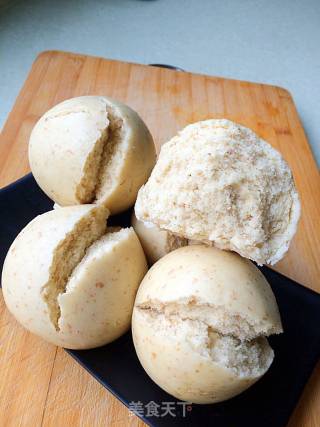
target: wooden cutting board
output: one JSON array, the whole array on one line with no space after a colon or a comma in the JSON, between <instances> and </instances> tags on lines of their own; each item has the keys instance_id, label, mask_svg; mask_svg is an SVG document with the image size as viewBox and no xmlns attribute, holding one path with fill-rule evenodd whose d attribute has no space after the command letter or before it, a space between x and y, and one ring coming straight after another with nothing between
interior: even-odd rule
<instances>
[{"instance_id":1,"label":"wooden cutting board","mask_svg":"<svg viewBox=\"0 0 320 427\"><path fill-rule=\"evenodd\" d=\"M302 201L302 216L297 233L285 258L275 266L276 270L309 287L320 292L320 183L318 171L290 93L282 88L272 86L181 72L55 51L50 51L39 54L9 116L0 138L0 188L29 172L27 153L27 143L32 128L41 115L55 104L67 98L88 94L107 95L127 103L142 116L152 133L158 148L180 129L189 123L210 118L228 118L251 128L281 152L291 167ZM0 310L1 344L0 351L0 424L6 426L111 426L140 426L144 425L76 363L62 349L58 349L23 330L8 313L1 297ZM291 427L317 427L320 423L320 366L318 366L307 386L290 423Z\"/></svg>"}]
</instances>

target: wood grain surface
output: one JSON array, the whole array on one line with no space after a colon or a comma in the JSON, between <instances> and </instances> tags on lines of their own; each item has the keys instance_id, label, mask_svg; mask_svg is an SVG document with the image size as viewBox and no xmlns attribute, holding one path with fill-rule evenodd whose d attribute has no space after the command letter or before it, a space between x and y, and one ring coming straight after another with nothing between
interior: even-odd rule
<instances>
[{"instance_id":1,"label":"wood grain surface","mask_svg":"<svg viewBox=\"0 0 320 427\"><path fill-rule=\"evenodd\" d=\"M128 104L142 116L152 133L158 147L188 123L210 118L228 118L251 128L268 141L283 154L292 169L302 203L302 216L298 231L285 258L273 268L320 293L320 185L319 174L290 93L284 89L272 86L173 71L169 70L49 50L39 55L34 64L3 129L0 140L0 188L29 172L27 153L28 139L33 126L42 114L55 104L70 97L91 94L111 96ZM7 311L1 297L0 306L0 373L0 426L144 426L143 422L134 416L61 349L56 348L23 330ZM320 367L318 364L290 421L290 427L315 427L320 425Z\"/></svg>"}]
</instances>

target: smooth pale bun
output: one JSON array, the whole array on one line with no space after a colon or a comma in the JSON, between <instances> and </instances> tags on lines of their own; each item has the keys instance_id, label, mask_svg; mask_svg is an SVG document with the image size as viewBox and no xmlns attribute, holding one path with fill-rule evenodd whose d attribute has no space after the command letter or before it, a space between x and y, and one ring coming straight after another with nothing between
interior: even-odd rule
<instances>
[{"instance_id":1,"label":"smooth pale bun","mask_svg":"<svg viewBox=\"0 0 320 427\"><path fill-rule=\"evenodd\" d=\"M165 305L166 309L174 312L177 303L181 304L180 310L186 309L189 316L206 319L210 316L210 324L222 333L236 336L242 339L252 339L260 335L268 335L282 332L281 322L276 300L268 282L258 268L251 262L235 253L220 250L216 248L203 245L193 245L175 250L158 261L149 271L140 287L136 301L139 306L143 304L148 305L150 301L160 307Z\"/></svg>"},{"instance_id":2,"label":"smooth pale bun","mask_svg":"<svg viewBox=\"0 0 320 427\"><path fill-rule=\"evenodd\" d=\"M192 124L186 127L168 142L162 146L158 161L148 181L139 191L135 207L136 216L140 220L147 221L188 239L214 243L216 247L237 252L242 256L253 260L260 264L274 264L284 256L296 231L300 213L300 202L289 166L274 148L255 134L252 130L227 120L216 120L212 119Z\"/></svg>"},{"instance_id":3,"label":"smooth pale bun","mask_svg":"<svg viewBox=\"0 0 320 427\"><path fill-rule=\"evenodd\" d=\"M35 126L30 136L29 149L29 161L32 172L37 182L44 192L53 200L62 206L99 202L105 202L112 214L125 210L134 204L138 190L147 180L155 163L156 155L152 137L145 124L135 111L124 104L106 97L98 96L84 96L76 98L69 99L55 106L43 115Z\"/></svg>"},{"instance_id":4,"label":"smooth pale bun","mask_svg":"<svg viewBox=\"0 0 320 427\"><path fill-rule=\"evenodd\" d=\"M211 403L228 399L242 392L258 380L270 368L274 355L265 337L271 334L282 332L281 321L276 301L269 285L258 269L251 263L236 254L201 245L192 245L175 250L158 261L145 276L138 291L133 312L132 327L134 343L140 362L150 377L162 388L176 398L197 403Z\"/></svg>"},{"instance_id":5,"label":"smooth pale bun","mask_svg":"<svg viewBox=\"0 0 320 427\"><path fill-rule=\"evenodd\" d=\"M173 234L169 231L163 230L151 223L141 221L136 218L134 211L133 211L131 219L131 224L135 231L138 236L148 261L150 265L151 265L170 252L180 247L186 246L188 243L187 239L182 238Z\"/></svg>"},{"instance_id":6,"label":"smooth pale bun","mask_svg":"<svg viewBox=\"0 0 320 427\"><path fill-rule=\"evenodd\" d=\"M56 345L74 349L92 348L106 344L120 336L129 328L131 315L136 291L147 269L146 259L139 241L132 228L115 231L106 229L106 218L109 211L102 205L81 205L83 206L66 207L51 211L37 217L22 230L13 243L8 253L3 267L2 280L3 295L8 309L25 328Z\"/></svg>"}]
</instances>

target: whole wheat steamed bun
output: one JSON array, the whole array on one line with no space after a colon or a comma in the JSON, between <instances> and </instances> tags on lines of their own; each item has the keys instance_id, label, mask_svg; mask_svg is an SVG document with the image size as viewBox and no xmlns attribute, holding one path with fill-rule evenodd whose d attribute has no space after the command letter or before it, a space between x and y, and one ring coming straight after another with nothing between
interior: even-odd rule
<instances>
[{"instance_id":1,"label":"whole wheat steamed bun","mask_svg":"<svg viewBox=\"0 0 320 427\"><path fill-rule=\"evenodd\" d=\"M189 125L163 146L157 163L146 185L140 189L135 207L135 212L138 219L150 222L187 239L211 242L217 247L237 252L244 257L254 260L259 264L274 264L283 257L296 230L300 212L300 203L290 169L279 153L249 129L227 120L208 120Z\"/></svg>"},{"instance_id":2,"label":"whole wheat steamed bun","mask_svg":"<svg viewBox=\"0 0 320 427\"><path fill-rule=\"evenodd\" d=\"M29 161L32 172L38 184L49 197L61 206L84 204L97 202L105 202L112 214L125 210L134 204L138 190L147 180L155 163L156 155L152 137L146 126L137 113L127 106L119 102L106 97L98 96L83 96L76 98L69 99L55 106L43 115L35 126L31 134L29 145Z\"/></svg>"},{"instance_id":3,"label":"whole wheat steamed bun","mask_svg":"<svg viewBox=\"0 0 320 427\"><path fill-rule=\"evenodd\" d=\"M186 246L188 244L188 240L184 238L177 236L166 230L162 230L154 224L146 222L141 221L137 219L133 211L131 219L131 224L140 240L141 244L143 248L148 261L151 266L153 264L168 253L180 247Z\"/></svg>"},{"instance_id":4,"label":"whole wheat steamed bun","mask_svg":"<svg viewBox=\"0 0 320 427\"><path fill-rule=\"evenodd\" d=\"M114 340L127 331L130 325L135 295L139 285L147 270L146 260L138 238L132 228L107 230L106 221L109 212L104 206L82 205L83 206L64 207L46 213L37 217L25 227L17 237L10 248L4 263L2 278L3 295L8 308L18 321L28 330L57 345L72 349L85 349L104 345Z\"/></svg>"},{"instance_id":5,"label":"whole wheat steamed bun","mask_svg":"<svg viewBox=\"0 0 320 427\"><path fill-rule=\"evenodd\" d=\"M240 393L252 385L269 369L275 355L265 336L282 332L281 320L275 298L268 283L258 269L250 262L237 254L202 245L194 245L177 249L159 260L148 272L141 283L136 297L132 323L133 340L138 357L147 374L164 390L179 399L196 403L213 403L228 399Z\"/></svg>"}]
</instances>

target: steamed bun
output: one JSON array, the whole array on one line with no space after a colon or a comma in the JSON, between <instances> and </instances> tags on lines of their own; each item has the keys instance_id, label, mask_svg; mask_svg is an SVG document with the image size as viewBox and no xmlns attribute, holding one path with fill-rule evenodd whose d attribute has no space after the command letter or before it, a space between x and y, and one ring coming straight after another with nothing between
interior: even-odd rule
<instances>
[{"instance_id":1,"label":"steamed bun","mask_svg":"<svg viewBox=\"0 0 320 427\"><path fill-rule=\"evenodd\" d=\"M296 230L300 212L299 199L290 169L279 153L249 129L228 120L212 120L192 124L186 127L162 147L158 161L147 183L140 189L135 207L135 212L138 219L152 223L179 236L194 240L213 243L217 248L235 251L242 256L253 260L260 264L274 264L283 257Z\"/></svg>"}]
</instances>

